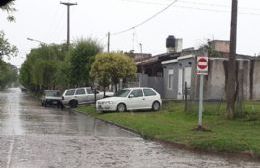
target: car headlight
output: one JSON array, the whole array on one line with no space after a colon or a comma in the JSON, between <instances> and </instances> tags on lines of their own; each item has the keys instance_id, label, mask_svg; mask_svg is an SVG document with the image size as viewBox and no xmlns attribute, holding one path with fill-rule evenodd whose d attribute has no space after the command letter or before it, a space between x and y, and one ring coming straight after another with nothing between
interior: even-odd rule
<instances>
[{"instance_id":1,"label":"car headlight","mask_svg":"<svg viewBox=\"0 0 260 168\"><path fill-rule=\"evenodd\" d=\"M109 105L113 104L113 101L101 101L103 102L99 101L98 104L101 105Z\"/></svg>"},{"instance_id":2,"label":"car headlight","mask_svg":"<svg viewBox=\"0 0 260 168\"><path fill-rule=\"evenodd\" d=\"M111 101L105 101L104 104L108 104L109 105L114 103Z\"/></svg>"}]
</instances>

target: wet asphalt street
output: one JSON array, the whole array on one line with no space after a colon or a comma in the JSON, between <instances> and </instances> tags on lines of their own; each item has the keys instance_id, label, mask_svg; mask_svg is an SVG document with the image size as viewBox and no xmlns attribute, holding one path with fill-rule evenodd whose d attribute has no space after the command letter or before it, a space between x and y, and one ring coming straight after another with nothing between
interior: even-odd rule
<instances>
[{"instance_id":1,"label":"wet asphalt street","mask_svg":"<svg viewBox=\"0 0 260 168\"><path fill-rule=\"evenodd\" d=\"M0 167L3 168L95 168L166 168L170 167L179 168L208 168L249 167L260 167L260 163L230 159L222 157L202 155L169 147L153 142L144 140L136 135L113 126L104 123L84 115L52 108L45 108L40 106L40 103L24 93L21 93L19 89L10 89L0 93Z\"/></svg>"}]
</instances>

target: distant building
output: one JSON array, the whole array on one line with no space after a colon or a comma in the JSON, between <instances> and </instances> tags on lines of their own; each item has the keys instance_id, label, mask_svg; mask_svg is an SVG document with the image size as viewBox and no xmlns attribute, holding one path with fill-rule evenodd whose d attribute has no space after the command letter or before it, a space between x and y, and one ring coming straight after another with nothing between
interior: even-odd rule
<instances>
[{"instance_id":1,"label":"distant building","mask_svg":"<svg viewBox=\"0 0 260 168\"><path fill-rule=\"evenodd\" d=\"M164 99L170 99L183 100L184 98L185 84L187 89L188 98L193 99L198 99L199 81L196 72L196 57L203 55L203 49L196 49L192 48L182 49L182 40L173 38L169 36L167 42L167 52L165 53L153 56L144 60L138 61L136 63L138 67L138 80L137 84L140 86L151 87L157 90L161 94ZM225 90L227 75L227 63L229 55L229 41L216 40L208 42L209 56L209 75L205 77L204 94L205 99L210 100L220 100L225 99ZM237 54L237 77L243 85L243 95L245 99L254 99L260 100L260 90L256 88L260 88L260 72L260 62L260 58L256 58L251 56ZM169 46L169 38L175 40L175 44L171 41Z\"/></svg>"}]
</instances>

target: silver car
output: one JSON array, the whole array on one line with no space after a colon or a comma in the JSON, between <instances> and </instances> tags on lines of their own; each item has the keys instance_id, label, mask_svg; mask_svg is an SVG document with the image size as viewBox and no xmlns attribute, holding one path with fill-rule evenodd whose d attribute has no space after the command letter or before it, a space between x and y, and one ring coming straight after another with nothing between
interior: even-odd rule
<instances>
[{"instance_id":1,"label":"silver car","mask_svg":"<svg viewBox=\"0 0 260 168\"><path fill-rule=\"evenodd\" d=\"M62 96L62 101L63 105L67 105L71 107L72 108L76 108L78 105L79 104L93 103L95 101L95 97L94 90L93 91L91 87L82 87L84 88L79 88L69 89L65 90ZM99 92L101 91L96 90L96 100L98 100L104 98L104 92ZM106 92L106 97L110 97L114 95L114 93L112 92Z\"/></svg>"}]
</instances>

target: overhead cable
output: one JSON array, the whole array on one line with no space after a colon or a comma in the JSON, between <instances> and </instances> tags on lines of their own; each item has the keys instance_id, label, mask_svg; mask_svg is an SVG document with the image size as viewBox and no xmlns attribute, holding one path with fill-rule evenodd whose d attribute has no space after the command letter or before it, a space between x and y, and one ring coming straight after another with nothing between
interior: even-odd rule
<instances>
[{"instance_id":1,"label":"overhead cable","mask_svg":"<svg viewBox=\"0 0 260 168\"><path fill-rule=\"evenodd\" d=\"M174 0L174 1L158 12L153 15L147 19L136 25L130 28L114 33L110 33L113 35L117 35L127 32L143 25L144 24L148 22L157 16L165 11L177 2L179 0Z\"/></svg>"}]
</instances>

